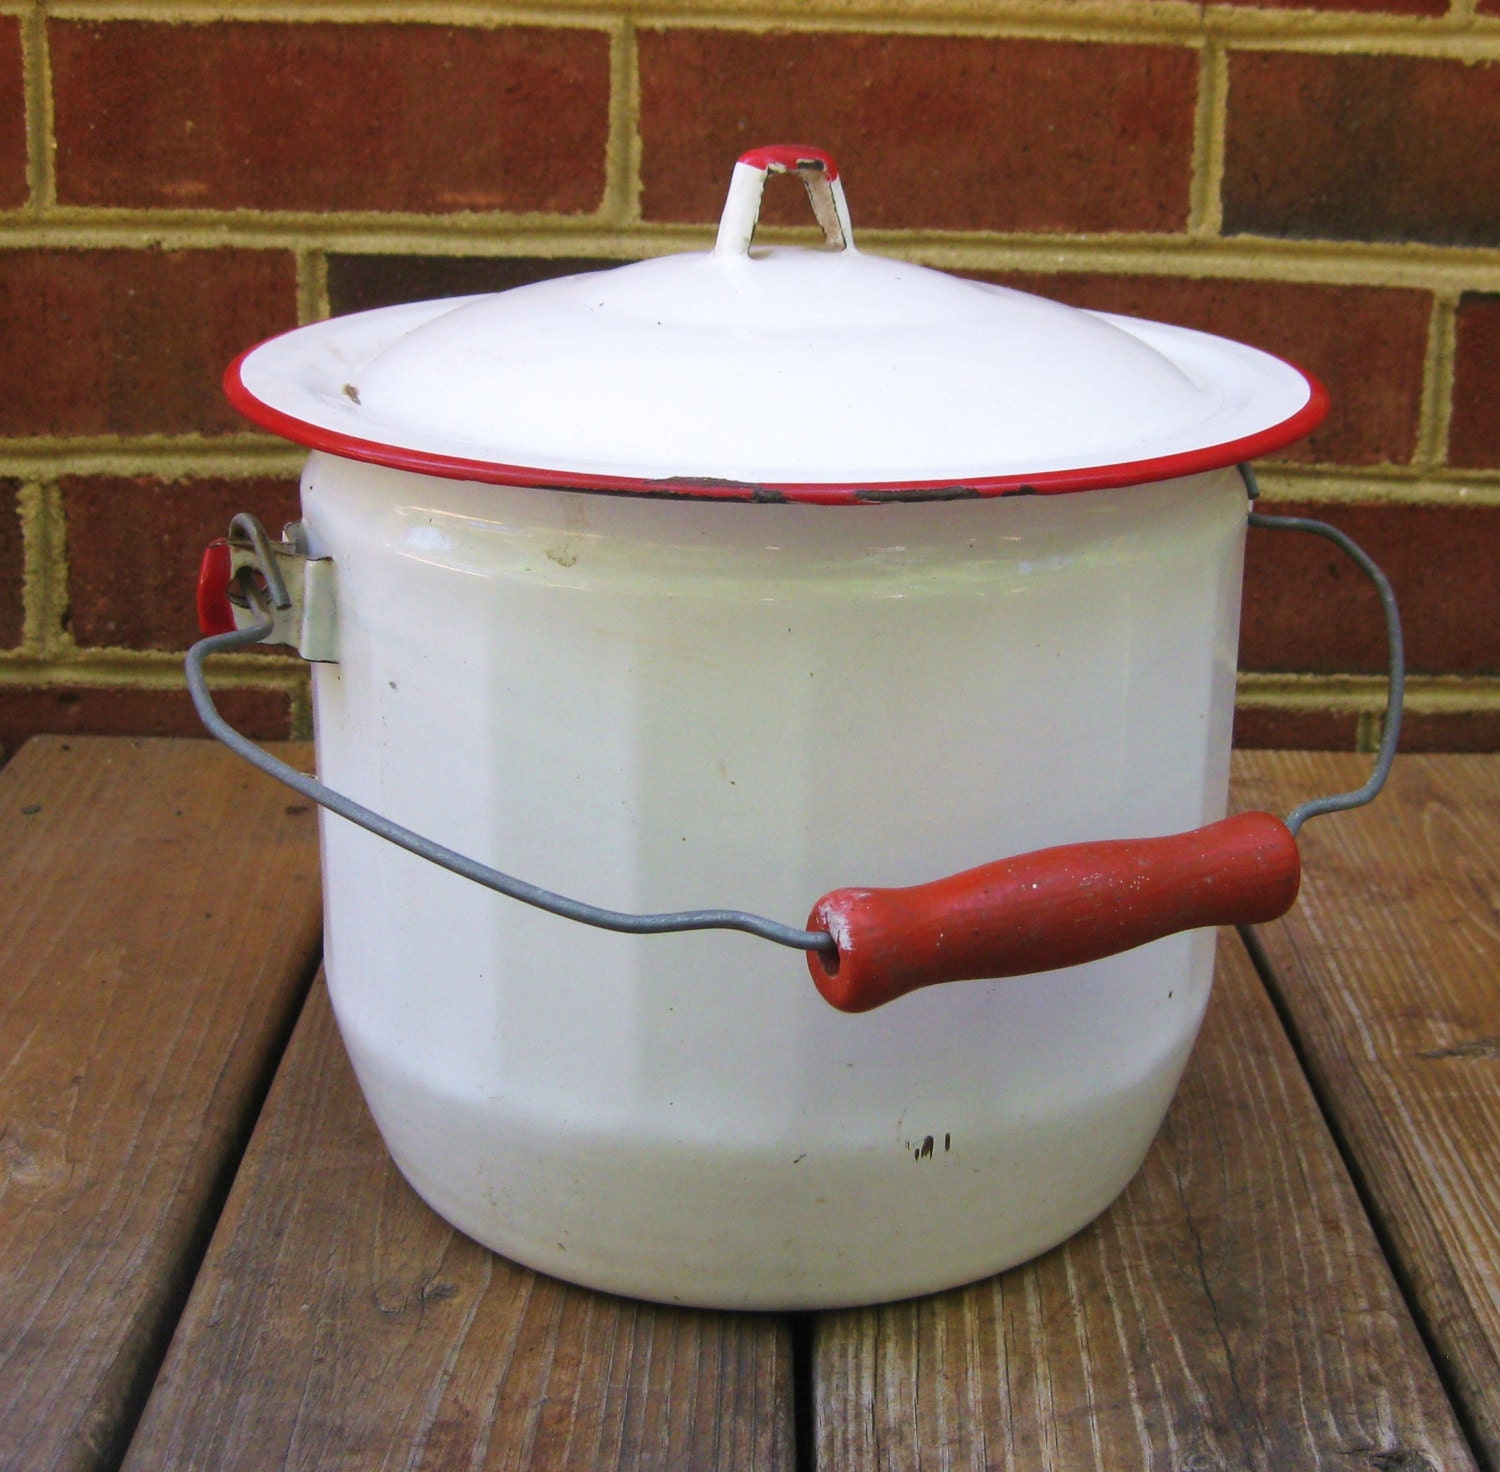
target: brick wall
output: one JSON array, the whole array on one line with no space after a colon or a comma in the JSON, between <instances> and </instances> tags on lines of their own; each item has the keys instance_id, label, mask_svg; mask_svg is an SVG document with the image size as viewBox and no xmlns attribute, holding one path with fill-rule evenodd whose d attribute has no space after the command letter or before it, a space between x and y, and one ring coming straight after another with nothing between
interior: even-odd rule
<instances>
[{"instance_id":1,"label":"brick wall","mask_svg":"<svg viewBox=\"0 0 1500 1472\"><path fill-rule=\"evenodd\" d=\"M1342 524L1387 564L1404 602L1412 656L1410 748L1492 749L1500 738L1500 0L1326 0L1324 6L1136 0L715 0L658 10L541 0L521 15L495 3L103 0L0 3L0 749L36 731L194 732L177 658L192 634L191 589L199 548L244 507L274 526L292 514L299 454L237 421L217 390L223 364L244 345L303 320L407 298L482 290L707 243L732 158L748 144L789 138L825 144L842 159L861 245L1089 305L1205 327L1269 347L1314 369L1336 399L1328 424L1261 473L1270 511L1310 510ZM1247 743L1369 748L1380 698L1378 618L1361 581L1324 545L1251 535L1238 738ZM272 653L225 659L219 678L230 713L260 737L307 732L307 699L300 663ZM768 198L771 226L800 226L801 206Z\"/></svg>"}]
</instances>

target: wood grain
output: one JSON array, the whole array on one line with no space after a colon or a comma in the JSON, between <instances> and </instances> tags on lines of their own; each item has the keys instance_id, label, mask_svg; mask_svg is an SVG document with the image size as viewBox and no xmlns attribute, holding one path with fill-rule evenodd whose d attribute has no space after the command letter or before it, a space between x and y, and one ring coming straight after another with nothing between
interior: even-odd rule
<instances>
[{"instance_id":1,"label":"wood grain","mask_svg":"<svg viewBox=\"0 0 1500 1472\"><path fill-rule=\"evenodd\" d=\"M61 1469L114 1467L154 1374L236 1159L316 958L320 916L314 819L282 790L210 742L76 739L29 742L0 776L0 1467Z\"/></svg>"},{"instance_id":2,"label":"wood grain","mask_svg":"<svg viewBox=\"0 0 1500 1472\"><path fill-rule=\"evenodd\" d=\"M1301 835L1307 871L1302 896L1288 918L1261 931L1281 1002L1446 1377L1488 1466L1500 1468L1500 756L1400 756L1387 792L1371 807L1310 822ZM1273 807L1363 781L1369 761L1324 753L1242 753L1239 788L1243 800Z\"/></svg>"},{"instance_id":3,"label":"wood grain","mask_svg":"<svg viewBox=\"0 0 1500 1472\"><path fill-rule=\"evenodd\" d=\"M406 1186L390 1161L357 1091L321 981L315 987L276 1081L125 1466L129 1469L532 1469L791 1469L791 1334L782 1318L673 1309L590 1293L520 1268L474 1244L441 1221Z\"/></svg>"},{"instance_id":4,"label":"wood grain","mask_svg":"<svg viewBox=\"0 0 1500 1472\"><path fill-rule=\"evenodd\" d=\"M1202 1036L1165 1125L1140 1173L1119 1201L1089 1229L1035 1262L964 1290L880 1308L824 1315L817 1326L814 1397L818 1466L825 1469L1024 1469L1028 1472L1124 1472L1134 1468L1340 1469L1344 1472L1458 1472L1473 1465L1445 1397L1274 1013L1237 939L1221 942L1218 982Z\"/></svg>"}]
</instances>

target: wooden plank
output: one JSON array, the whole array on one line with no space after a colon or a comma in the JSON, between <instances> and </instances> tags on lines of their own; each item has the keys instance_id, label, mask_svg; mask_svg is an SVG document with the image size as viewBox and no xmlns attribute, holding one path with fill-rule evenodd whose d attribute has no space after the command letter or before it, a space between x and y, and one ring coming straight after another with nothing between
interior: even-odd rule
<instances>
[{"instance_id":1,"label":"wooden plank","mask_svg":"<svg viewBox=\"0 0 1500 1472\"><path fill-rule=\"evenodd\" d=\"M1301 834L1306 870L1302 897L1287 919L1262 931L1280 999L1451 1389L1489 1466L1500 1467L1500 755L1401 756L1387 792L1370 808L1311 821ZM1303 797L1354 786L1367 774L1368 759L1309 753L1244 753L1240 767L1242 800L1281 811Z\"/></svg>"},{"instance_id":2,"label":"wooden plank","mask_svg":"<svg viewBox=\"0 0 1500 1472\"><path fill-rule=\"evenodd\" d=\"M1205 1028L1164 1127L1140 1173L1119 1201L1092 1226L1039 1260L970 1288L907 1303L821 1316L815 1333L815 1431L819 1467L916 1471L940 1468L1123 1472L1133 1468L1341 1469L1345 1472L1455 1472L1473 1465L1437 1379L1273 1011L1238 941L1221 943L1218 981Z\"/></svg>"},{"instance_id":3,"label":"wooden plank","mask_svg":"<svg viewBox=\"0 0 1500 1472\"><path fill-rule=\"evenodd\" d=\"M0 774L0 1467L74 1469L116 1466L186 1293L191 1274L318 952L319 909L315 820L280 788L210 742L73 738L33 740Z\"/></svg>"},{"instance_id":4,"label":"wooden plank","mask_svg":"<svg viewBox=\"0 0 1500 1472\"><path fill-rule=\"evenodd\" d=\"M469 1468L542 1469L791 1469L791 1336L785 1319L673 1309L595 1294L522 1269L474 1244L441 1221L404 1185L360 1099L321 981L314 989L270 1095L126 1464L127 1469Z\"/></svg>"}]
</instances>

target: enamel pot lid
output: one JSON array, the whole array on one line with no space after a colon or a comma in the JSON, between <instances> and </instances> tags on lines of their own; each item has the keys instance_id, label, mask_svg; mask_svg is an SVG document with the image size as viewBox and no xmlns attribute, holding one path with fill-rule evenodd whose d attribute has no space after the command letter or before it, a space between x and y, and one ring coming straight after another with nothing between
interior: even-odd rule
<instances>
[{"instance_id":1,"label":"enamel pot lid","mask_svg":"<svg viewBox=\"0 0 1500 1472\"><path fill-rule=\"evenodd\" d=\"M1254 459L1306 435L1325 415L1328 395L1310 374L1265 352L1198 331L1064 306L1032 295L857 251L836 162L818 148L783 145L751 150L736 163L715 247L480 296L388 307L305 326L250 349L225 374L228 397L250 420L295 442L348 458L449 478L537 487L828 503L1078 491L1162 480ZM803 179L826 240L825 249L751 247L767 173L794 172Z\"/></svg>"}]
</instances>

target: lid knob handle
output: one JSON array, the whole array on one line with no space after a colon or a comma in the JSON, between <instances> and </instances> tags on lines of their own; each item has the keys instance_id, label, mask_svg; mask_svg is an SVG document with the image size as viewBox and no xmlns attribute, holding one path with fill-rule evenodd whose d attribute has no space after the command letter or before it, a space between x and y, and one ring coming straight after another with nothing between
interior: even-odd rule
<instances>
[{"instance_id":1,"label":"lid knob handle","mask_svg":"<svg viewBox=\"0 0 1500 1472\"><path fill-rule=\"evenodd\" d=\"M852 229L836 161L824 150L806 145L776 144L751 149L740 157L734 168L714 250L716 256L747 256L758 219L765 180L769 173L795 173L804 181L814 214L831 249L853 249Z\"/></svg>"}]
</instances>

